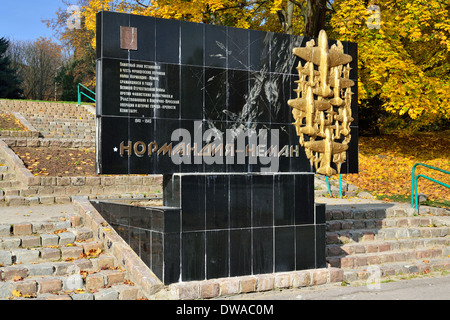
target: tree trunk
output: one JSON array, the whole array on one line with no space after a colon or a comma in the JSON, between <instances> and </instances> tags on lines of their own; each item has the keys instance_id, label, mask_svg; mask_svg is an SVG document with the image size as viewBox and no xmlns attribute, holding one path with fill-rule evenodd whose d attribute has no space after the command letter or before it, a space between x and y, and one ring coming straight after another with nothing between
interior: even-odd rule
<instances>
[{"instance_id":1,"label":"tree trunk","mask_svg":"<svg viewBox=\"0 0 450 320\"><path fill-rule=\"evenodd\" d=\"M325 0L308 0L307 3L306 12L304 12L305 22L305 36L312 37L318 37L320 30L325 29L325 17L327 9L326 7L327 1Z\"/></svg>"},{"instance_id":2,"label":"tree trunk","mask_svg":"<svg viewBox=\"0 0 450 320\"><path fill-rule=\"evenodd\" d=\"M286 11L285 9L278 11L278 13L279 19L283 29L284 33L289 34L293 34L293 19L294 7L294 3L290 1L287 1Z\"/></svg>"}]
</instances>

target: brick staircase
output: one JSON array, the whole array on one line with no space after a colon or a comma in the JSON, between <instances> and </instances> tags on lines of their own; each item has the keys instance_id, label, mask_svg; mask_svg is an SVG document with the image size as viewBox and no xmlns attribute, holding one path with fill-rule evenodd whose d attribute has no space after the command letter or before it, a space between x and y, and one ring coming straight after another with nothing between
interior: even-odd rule
<instances>
[{"instance_id":1,"label":"brick staircase","mask_svg":"<svg viewBox=\"0 0 450 320\"><path fill-rule=\"evenodd\" d=\"M11 168L11 167L4 158L0 158L0 199L9 204L16 205L22 205L26 203L25 199L18 199L22 192L23 184L18 180L15 172ZM27 202L30 204L30 201Z\"/></svg>"},{"instance_id":2,"label":"brick staircase","mask_svg":"<svg viewBox=\"0 0 450 320\"><path fill-rule=\"evenodd\" d=\"M98 300L135 299L145 297L161 299L187 299L212 298L243 293L243 283L251 282L251 289L245 287L245 292L253 292L319 285L333 282L366 280L371 276L370 266L378 268L382 277L450 270L450 225L448 210L422 208L422 214L413 216L405 205L328 206L327 215L327 258L330 268L250 276L177 283L163 287L132 250L104 220L86 200L74 203L76 214L70 214L42 222L21 222L10 224L0 224L0 299L35 299ZM215 288L214 293L205 293L207 288Z\"/></svg>"},{"instance_id":3,"label":"brick staircase","mask_svg":"<svg viewBox=\"0 0 450 320\"><path fill-rule=\"evenodd\" d=\"M369 275L368 266L379 266L382 276L417 273L426 273L437 270L450 270L450 211L445 209L421 207L421 215L413 214L410 208L406 205L373 204L362 206L329 206L327 212L327 245L326 249L327 261L331 267L337 267L344 270L345 277L348 281L365 280Z\"/></svg>"},{"instance_id":4,"label":"brick staircase","mask_svg":"<svg viewBox=\"0 0 450 320\"><path fill-rule=\"evenodd\" d=\"M92 229L82 225L80 216L74 215L69 216L43 222L23 222L10 225L0 224L0 299L80 300L133 300L140 297L139 288L128 280L128 272L116 266L118 261L114 256L104 252L102 243L94 240Z\"/></svg>"},{"instance_id":5,"label":"brick staircase","mask_svg":"<svg viewBox=\"0 0 450 320\"><path fill-rule=\"evenodd\" d=\"M93 141L95 138L95 118L92 106L79 106L76 104L43 102L36 102L17 100L0 100L0 113L5 113L18 112L29 121L31 125L39 131L41 137L50 139L55 138L63 138L89 140Z\"/></svg>"}]
</instances>

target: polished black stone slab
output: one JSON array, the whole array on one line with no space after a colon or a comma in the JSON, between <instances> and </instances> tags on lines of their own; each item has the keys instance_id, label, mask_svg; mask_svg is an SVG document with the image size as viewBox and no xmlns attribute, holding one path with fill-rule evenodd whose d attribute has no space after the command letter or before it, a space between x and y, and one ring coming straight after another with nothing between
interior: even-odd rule
<instances>
[{"instance_id":1,"label":"polished black stone slab","mask_svg":"<svg viewBox=\"0 0 450 320\"><path fill-rule=\"evenodd\" d=\"M325 267L325 205L316 205L308 190L313 184L314 174L215 174L177 174L164 176L163 186L164 192L164 207L138 207L110 202L92 200L92 204L130 246L163 282L167 284L180 281L188 281L308 269Z\"/></svg>"},{"instance_id":2,"label":"polished black stone slab","mask_svg":"<svg viewBox=\"0 0 450 320\"><path fill-rule=\"evenodd\" d=\"M314 169L300 146L288 100L296 97L297 64L302 61L291 53L294 47L303 47L310 39L306 37L107 12L99 12L97 18L97 174L164 174L164 207L139 208L116 203L93 201L94 205L119 234L164 283L289 271L325 267L325 206L314 204ZM358 171L358 118L357 89L355 85L352 103L352 138L341 173L354 173ZM350 78L357 82L357 45L343 41L344 51L352 55ZM121 29L129 33L121 38Z\"/></svg>"},{"instance_id":3,"label":"polished black stone slab","mask_svg":"<svg viewBox=\"0 0 450 320\"><path fill-rule=\"evenodd\" d=\"M299 146L293 125L294 119L287 101L295 97L295 81L299 78L296 68L300 59L292 54L292 48L305 45L309 38L298 36L163 19L101 11L97 16L97 117L101 119L97 139L98 149L104 150L98 154L98 173L108 174L127 173L168 174L180 172L212 172L261 172L263 161L246 159L242 163L211 164L200 157L201 163L192 163L173 164L170 155L157 157L137 155L132 151L125 160L120 153L112 153L109 149L118 147L122 141L155 143L159 146L178 142L171 139L175 129L187 130L192 136L196 122L201 121L201 129L203 133L212 126L222 131L241 129L246 133L253 128L280 131L280 141L276 147L280 152L284 146ZM353 136L342 173L355 173L358 169L357 155L358 119L357 85L352 98ZM271 172L314 172L301 149L298 157L279 157L279 166L270 167ZM136 31L137 50L126 50L120 47L120 27L129 27ZM354 57L351 66L350 78L357 83L358 70L357 61L357 44L343 41L344 51ZM201 138L203 144L196 146L201 150L207 143ZM148 128L140 123L152 123L153 128ZM123 132L128 132L127 140L122 140ZM329 40L330 46L337 41Z\"/></svg>"},{"instance_id":4,"label":"polished black stone slab","mask_svg":"<svg viewBox=\"0 0 450 320\"><path fill-rule=\"evenodd\" d=\"M180 251L182 244L181 239L180 218L180 209L173 207L138 207L119 203L98 201L91 201L92 204L102 216L130 246L141 259L155 274L160 279L167 284L179 281L181 268L180 255Z\"/></svg>"}]
</instances>

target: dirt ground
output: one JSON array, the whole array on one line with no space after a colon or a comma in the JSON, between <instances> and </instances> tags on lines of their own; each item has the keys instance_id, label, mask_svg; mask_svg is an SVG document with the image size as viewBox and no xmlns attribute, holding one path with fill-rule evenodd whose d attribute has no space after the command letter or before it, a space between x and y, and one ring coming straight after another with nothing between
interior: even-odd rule
<instances>
[{"instance_id":1,"label":"dirt ground","mask_svg":"<svg viewBox=\"0 0 450 320\"><path fill-rule=\"evenodd\" d=\"M19 156L31 173L41 176L93 176L95 173L95 149L73 149L53 147L32 148L28 147L12 147L13 151Z\"/></svg>"},{"instance_id":2,"label":"dirt ground","mask_svg":"<svg viewBox=\"0 0 450 320\"><path fill-rule=\"evenodd\" d=\"M0 130L15 131L26 131L27 129L21 124L19 120L16 119L13 115L9 114L0 114Z\"/></svg>"}]
</instances>

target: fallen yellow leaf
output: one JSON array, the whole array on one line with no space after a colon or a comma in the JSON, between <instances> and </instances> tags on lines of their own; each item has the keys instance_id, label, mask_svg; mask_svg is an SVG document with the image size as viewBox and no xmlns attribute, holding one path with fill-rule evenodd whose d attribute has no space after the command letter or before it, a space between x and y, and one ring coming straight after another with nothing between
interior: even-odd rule
<instances>
[{"instance_id":1,"label":"fallen yellow leaf","mask_svg":"<svg viewBox=\"0 0 450 320\"><path fill-rule=\"evenodd\" d=\"M21 292L17 290L14 290L11 292L12 296L16 297L20 297L22 296Z\"/></svg>"}]
</instances>

